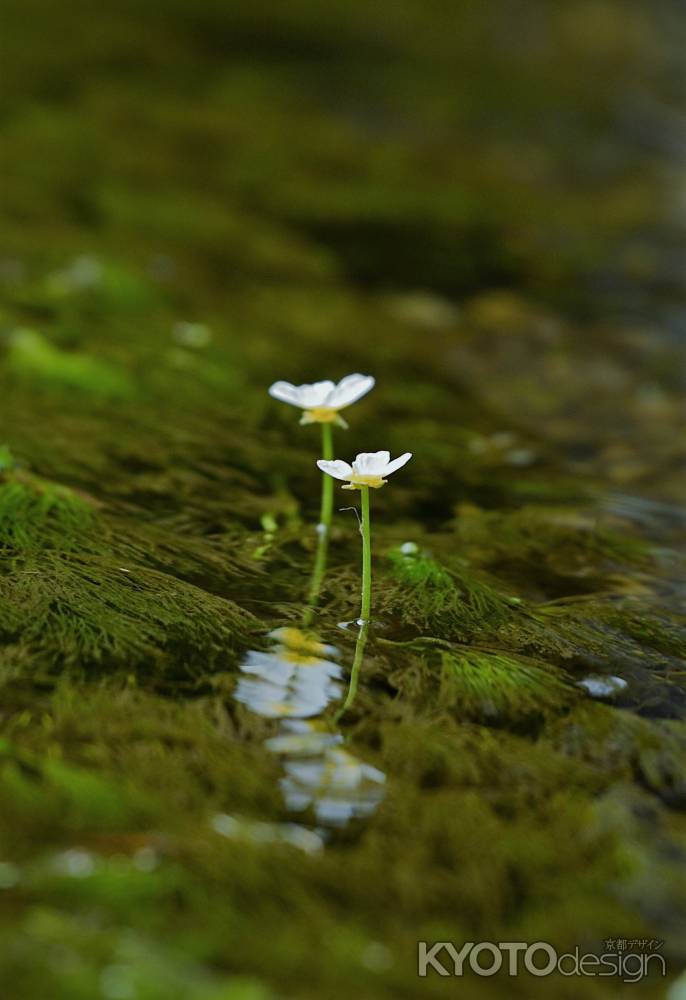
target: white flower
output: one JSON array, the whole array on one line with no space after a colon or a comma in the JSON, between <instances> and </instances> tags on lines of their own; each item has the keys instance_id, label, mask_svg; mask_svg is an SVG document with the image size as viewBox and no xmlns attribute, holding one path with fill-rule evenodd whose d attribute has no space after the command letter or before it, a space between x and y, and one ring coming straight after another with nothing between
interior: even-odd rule
<instances>
[{"instance_id":1,"label":"white flower","mask_svg":"<svg viewBox=\"0 0 686 1000\"><path fill-rule=\"evenodd\" d=\"M373 453L359 453L351 465L341 460L328 461L323 459L316 461L319 469L336 479L349 481L343 489L355 489L364 486L379 488L385 484L384 476L388 476L406 464L413 455L408 452L391 461L389 451L381 451Z\"/></svg>"},{"instance_id":2,"label":"white flower","mask_svg":"<svg viewBox=\"0 0 686 1000\"><path fill-rule=\"evenodd\" d=\"M300 408L304 411L301 421L302 424L317 422L322 423L334 422L344 427L348 426L338 412L355 402L371 390L375 384L375 380L372 376L356 373L344 377L337 385L329 380L296 386L284 381L277 381L268 390L270 395L274 398Z\"/></svg>"}]
</instances>

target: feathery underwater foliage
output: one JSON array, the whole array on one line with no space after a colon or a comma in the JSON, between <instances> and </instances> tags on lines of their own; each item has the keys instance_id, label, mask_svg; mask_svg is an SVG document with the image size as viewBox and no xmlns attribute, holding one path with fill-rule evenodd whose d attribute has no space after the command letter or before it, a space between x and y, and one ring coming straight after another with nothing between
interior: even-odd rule
<instances>
[{"instance_id":1,"label":"feathery underwater foliage","mask_svg":"<svg viewBox=\"0 0 686 1000\"><path fill-rule=\"evenodd\" d=\"M416 940L540 940L598 950L607 936L661 938L672 971L683 966L686 835L686 629L683 616L683 444L679 354L669 336L684 297L672 281L677 214L654 225L666 171L616 120L629 78L647 118L666 101L640 98L669 45L652 13L633 3L537 5L535 19L519 15L514 49L511 4L455 4L448 32L431 5L340 3L273 6L204 2L102 6L96 36L83 0L64 6L38 0L21 19L10 12L3 93L7 176L0 291L0 980L12 984L12 999L271 1000L277 996L416 1000ZM338 725L348 747L387 775L385 801L372 815L332 834L323 851L308 855L287 838L292 822L315 826L313 813L291 814L283 804L278 763L263 746L275 727L232 699L241 657L275 627L299 624L316 541L317 483L311 436L263 391L279 375L297 384L354 371L375 373L379 383L346 433L346 456L372 446L414 452L411 466L375 495L374 614L356 701ZM317 629L351 664L352 636L336 626L357 612L360 534L349 512L335 515ZM535 983L543 1000L602 1000L604 983L549 978ZM483 1000L530 1000L531 979L486 977L470 988ZM595 700L578 682L615 676L627 687ZM454 994L454 980L422 982L427 1000ZM532 199L522 199L521 178L542 178ZM536 41L525 67L519 39Z\"/></svg>"},{"instance_id":2,"label":"feathery underwater foliage","mask_svg":"<svg viewBox=\"0 0 686 1000\"><path fill-rule=\"evenodd\" d=\"M226 933L247 954L245 971L262 976L257 954L244 935L260 923L273 935L267 978L276 983L294 942L273 924L268 903L275 886L289 898L300 934L312 908L366 942L359 919L385 922L384 945L397 955L406 936L405 919L379 912L375 886L384 885L421 935L442 918L457 939L479 926L506 939L522 932L507 914L514 883L534 923L534 902L545 884L552 935L563 940L571 909L589 928L653 926L643 911L644 881L626 873L625 852L630 848L640 871L653 871L661 843L678 852L682 836L669 826L669 811L683 804L684 623L661 592L670 561L625 524L606 528L587 496L576 505L542 506L443 509L440 530L425 531L421 520L435 489L416 437L416 473L394 484L392 503L378 493L375 614L388 625L370 641L359 696L348 723L352 738L391 779L387 800L353 848L334 842L320 861L293 857L293 848L255 845L248 831L223 845L207 824L213 811L259 820L285 821L272 763L258 749L266 724L229 701L238 654L258 640L257 631L296 619L314 547L306 527L317 517L304 487L313 474L310 449L278 414L270 415L258 395L224 396L229 381L204 378L188 347L189 359L137 375L137 406L123 418L110 396L75 397L59 379L47 378L37 407L22 376L5 371L4 425L22 413L0 471L0 643L8 747L0 771L5 806L0 835L17 873L39 898L66 901L38 930L28 908L13 931L13 952L74 933L83 912L96 904L114 917L113 929L96 944L107 956L119 955L122 921L135 924L138 944L155 956L164 945L144 931L152 913L181 948L206 908L197 902L198 885L225 933L227 912L241 913ZM321 618L326 629L356 606L359 550L355 521L336 517ZM631 683L614 705L593 704L577 682L590 674L618 673ZM170 974L205 982L223 946L209 941L198 964ZM676 888L657 878L650 905L676 911ZM95 942L86 936L70 946L93 978ZM596 886L620 881L625 895L598 908ZM116 910L109 886L137 897L137 916L126 903ZM492 457L472 458L470 476L490 478ZM403 446L379 409L376 423L396 452ZM172 913L171 896L181 893L190 902L181 925ZM470 857L475 874L471 881L454 868L454 857ZM142 981L159 972L139 956L132 960ZM340 911L325 902L330 885L343 894ZM166 393L187 400L184 414L165 403ZM261 361L243 358L262 389ZM322 958L316 981L328 985L332 974ZM78 880L62 872L81 865L93 873ZM663 829L657 842L649 836L647 815ZM256 916L246 921L242 900L247 893ZM236 364L217 345L214 363ZM417 541L409 548L398 543L401 529ZM17 971L9 957L0 959L4 975ZM510 475L513 498L521 487L517 470ZM78 427L87 437L75 451L72 445ZM333 965L345 981L349 959ZM659 930L677 932L671 917ZM456 447L447 429L444 450ZM345 855L346 887L339 877Z\"/></svg>"}]
</instances>

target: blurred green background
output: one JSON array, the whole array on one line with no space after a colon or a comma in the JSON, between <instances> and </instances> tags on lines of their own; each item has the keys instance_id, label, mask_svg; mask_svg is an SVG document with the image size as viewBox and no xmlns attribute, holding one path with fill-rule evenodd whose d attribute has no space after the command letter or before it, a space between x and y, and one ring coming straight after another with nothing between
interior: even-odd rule
<instances>
[{"instance_id":1,"label":"blurred green background","mask_svg":"<svg viewBox=\"0 0 686 1000\"><path fill-rule=\"evenodd\" d=\"M684 286L684 10L678 0L377 0L180 0L101 3L5 0L1 17L0 478L0 977L8 1000L266 1000L272 998L502 997L664 996L664 984L521 979L416 980L416 940L543 940L598 949L606 937L661 937L674 979L686 959L685 715L683 586L684 488L683 386ZM232 698L241 658L272 627L297 622L311 566L318 503L317 434L265 394L272 380L311 381L371 371L379 387L350 413L351 431L337 437L337 457L380 448L414 452L413 462L375 500L375 601L390 630L370 645L358 701L343 730L348 747L388 775L387 798L371 818L338 831L315 857L281 840L292 817L281 798L279 761L262 746L274 727ZM359 540L351 514L338 517L317 630L351 659L353 642L336 625L356 614ZM589 672L624 677L629 687L618 701L591 701L577 685ZM216 815L241 817L232 837L217 831ZM398 547L409 539L421 554L409 565Z\"/></svg>"}]
</instances>

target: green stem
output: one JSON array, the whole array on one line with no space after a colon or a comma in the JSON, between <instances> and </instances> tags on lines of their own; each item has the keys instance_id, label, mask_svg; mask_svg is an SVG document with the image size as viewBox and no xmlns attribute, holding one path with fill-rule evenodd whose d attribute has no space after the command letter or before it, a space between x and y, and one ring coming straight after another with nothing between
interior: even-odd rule
<instances>
[{"instance_id":1,"label":"green stem","mask_svg":"<svg viewBox=\"0 0 686 1000\"><path fill-rule=\"evenodd\" d=\"M327 474L322 472L322 488L319 531L321 535L326 535L328 539L332 519L334 488L334 480ZM329 461L334 459L332 423L322 423L322 458Z\"/></svg>"},{"instance_id":2,"label":"green stem","mask_svg":"<svg viewBox=\"0 0 686 1000\"><path fill-rule=\"evenodd\" d=\"M361 624L369 623L371 612L371 537L370 514L369 486L360 487L362 515L362 523L361 527L363 543L362 576L362 591Z\"/></svg>"},{"instance_id":3,"label":"green stem","mask_svg":"<svg viewBox=\"0 0 686 1000\"><path fill-rule=\"evenodd\" d=\"M318 539L314 565L307 600L307 607L304 617L304 624L309 626L318 600L326 568L329 538L332 520L334 489L333 479L327 473L322 473L322 485L320 515L320 520L317 527ZM332 460L334 456L332 427L331 423L322 423L322 458Z\"/></svg>"},{"instance_id":4,"label":"green stem","mask_svg":"<svg viewBox=\"0 0 686 1000\"><path fill-rule=\"evenodd\" d=\"M343 704L335 716L336 723L352 704L356 696L359 676L368 635L368 622L361 625L357 638L354 657L350 678L349 686L346 698Z\"/></svg>"}]
</instances>

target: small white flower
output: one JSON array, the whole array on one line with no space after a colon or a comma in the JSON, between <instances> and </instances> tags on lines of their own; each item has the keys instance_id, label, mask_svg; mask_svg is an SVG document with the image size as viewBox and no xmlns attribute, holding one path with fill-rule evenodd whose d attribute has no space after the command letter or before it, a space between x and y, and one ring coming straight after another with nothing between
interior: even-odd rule
<instances>
[{"instance_id":1,"label":"small white flower","mask_svg":"<svg viewBox=\"0 0 686 1000\"><path fill-rule=\"evenodd\" d=\"M329 380L296 386L284 381L277 381L268 390L272 397L302 409L303 413L301 423L306 424L315 422L324 423L334 422L346 428L348 426L338 412L355 402L371 390L375 384L375 380L372 376L356 373L344 377L337 385Z\"/></svg>"},{"instance_id":2,"label":"small white flower","mask_svg":"<svg viewBox=\"0 0 686 1000\"><path fill-rule=\"evenodd\" d=\"M330 461L322 459L317 461L317 465L321 471L326 473L334 478L348 482L344 489L355 489L364 486L379 488L385 484L386 480L383 476L388 476L406 464L413 455L408 452L391 461L389 451L381 451L373 453L359 453L351 465L341 460Z\"/></svg>"}]
</instances>

